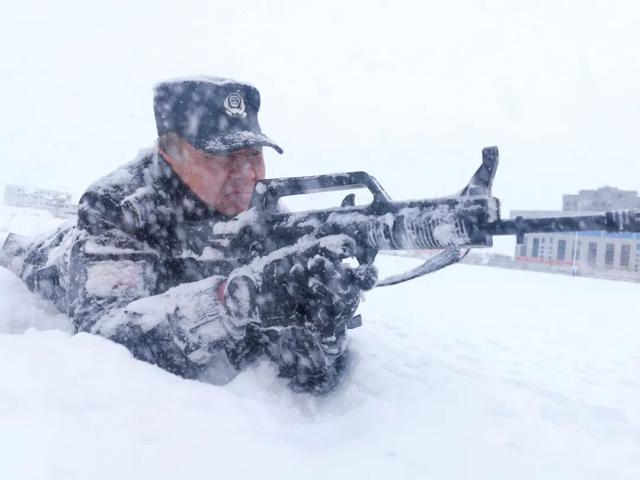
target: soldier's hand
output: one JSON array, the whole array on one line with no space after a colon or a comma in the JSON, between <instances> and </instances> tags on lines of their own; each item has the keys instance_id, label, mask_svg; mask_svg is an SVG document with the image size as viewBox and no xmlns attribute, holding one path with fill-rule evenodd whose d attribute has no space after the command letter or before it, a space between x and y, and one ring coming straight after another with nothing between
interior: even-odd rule
<instances>
[{"instance_id":1,"label":"soldier's hand","mask_svg":"<svg viewBox=\"0 0 640 480\"><path fill-rule=\"evenodd\" d=\"M333 235L276 251L261 260L256 276L246 273L231 276L225 290L225 303L232 316L259 317L259 322L263 327L292 325L314 327L323 337L329 336L351 319L359 303L362 291L373 288L377 280L377 270L373 265L348 266L342 261L353 256L355 251L355 241L346 235Z\"/></svg>"},{"instance_id":2,"label":"soldier's hand","mask_svg":"<svg viewBox=\"0 0 640 480\"><path fill-rule=\"evenodd\" d=\"M301 243L276 251L248 267L242 267L230 275L224 291L224 300L229 314L248 323L245 338L229 353L237 364L247 363L265 351L279 367L281 376L288 378L293 389L304 391L326 392L336 385L340 372L346 365L344 353L347 326L358 306L362 291L373 288L377 280L377 269L371 265L349 266L342 261L353 256L356 243L346 235L336 235Z\"/></svg>"}]
</instances>

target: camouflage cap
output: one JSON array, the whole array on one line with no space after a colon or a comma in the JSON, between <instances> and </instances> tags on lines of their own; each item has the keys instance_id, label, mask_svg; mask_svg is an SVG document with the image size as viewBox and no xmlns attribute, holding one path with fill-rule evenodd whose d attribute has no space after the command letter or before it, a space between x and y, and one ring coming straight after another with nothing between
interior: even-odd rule
<instances>
[{"instance_id":1,"label":"camouflage cap","mask_svg":"<svg viewBox=\"0 0 640 480\"><path fill-rule=\"evenodd\" d=\"M257 116L260 106L260 95L258 90L250 84L229 79L214 77L198 77L161 82L154 87L154 109L158 135L174 132L198 149L210 153L223 153L251 146L270 146L280 153L284 152L278 145L262 133Z\"/></svg>"}]
</instances>

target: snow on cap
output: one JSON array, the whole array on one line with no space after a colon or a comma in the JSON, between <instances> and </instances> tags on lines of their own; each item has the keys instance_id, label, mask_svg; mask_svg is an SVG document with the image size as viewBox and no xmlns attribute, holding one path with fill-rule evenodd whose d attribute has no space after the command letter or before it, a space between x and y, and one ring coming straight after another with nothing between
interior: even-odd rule
<instances>
[{"instance_id":1,"label":"snow on cap","mask_svg":"<svg viewBox=\"0 0 640 480\"><path fill-rule=\"evenodd\" d=\"M260 106L260 95L258 90L248 83L217 77L193 77L162 82L154 87L154 109L158 135L174 132L198 149L214 154L227 152L251 146L270 146L280 153L284 152L278 145L262 133L257 116Z\"/></svg>"}]
</instances>

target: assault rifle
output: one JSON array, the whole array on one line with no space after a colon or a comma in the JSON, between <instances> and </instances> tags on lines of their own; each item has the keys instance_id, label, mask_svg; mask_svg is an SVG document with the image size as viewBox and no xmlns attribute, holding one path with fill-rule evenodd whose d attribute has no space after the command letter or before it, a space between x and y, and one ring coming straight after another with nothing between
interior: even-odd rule
<instances>
[{"instance_id":1,"label":"assault rifle","mask_svg":"<svg viewBox=\"0 0 640 480\"><path fill-rule=\"evenodd\" d=\"M482 152L482 164L459 194L440 198L410 201L393 201L375 178L362 171L348 173L261 180L257 183L251 200L250 209L227 222L217 223L206 236L209 244L216 244L258 257L294 244L304 237L317 238L334 234L346 234L355 240L357 247L355 256L360 263L373 263L379 250L402 250L437 249L443 250L420 266L409 271L380 281L377 286L393 285L430 273L458 262L471 248L491 247L494 235L515 235L520 244L527 233L548 233L586 231L640 232L640 210L609 211L593 215L577 215L542 218L530 218L500 219L500 201L490 194L498 163L498 147L485 147ZM283 212L278 209L280 199L287 196L339 190L352 190L358 188L367 188L373 197L370 204L356 207L354 193L345 196L340 207L293 213Z\"/></svg>"}]
</instances>

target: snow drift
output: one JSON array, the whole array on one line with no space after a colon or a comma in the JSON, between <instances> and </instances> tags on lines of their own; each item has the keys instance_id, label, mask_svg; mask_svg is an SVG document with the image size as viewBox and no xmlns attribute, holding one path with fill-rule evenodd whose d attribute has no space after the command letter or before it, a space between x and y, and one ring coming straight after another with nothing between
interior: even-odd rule
<instances>
[{"instance_id":1,"label":"snow drift","mask_svg":"<svg viewBox=\"0 0 640 480\"><path fill-rule=\"evenodd\" d=\"M640 347L636 284L459 265L412 282L371 291L361 307L365 326L351 332L352 366L339 389L325 398L292 393L267 361L256 365L223 387L185 380L135 359L121 346L89 334L71 335L65 317L31 294L11 272L0 268L0 479L223 478L526 478L565 479L640 478ZM0 230L38 230L46 221L26 211L12 217L2 209ZM380 257L382 276L416 265L414 260L396 257Z\"/></svg>"}]
</instances>

